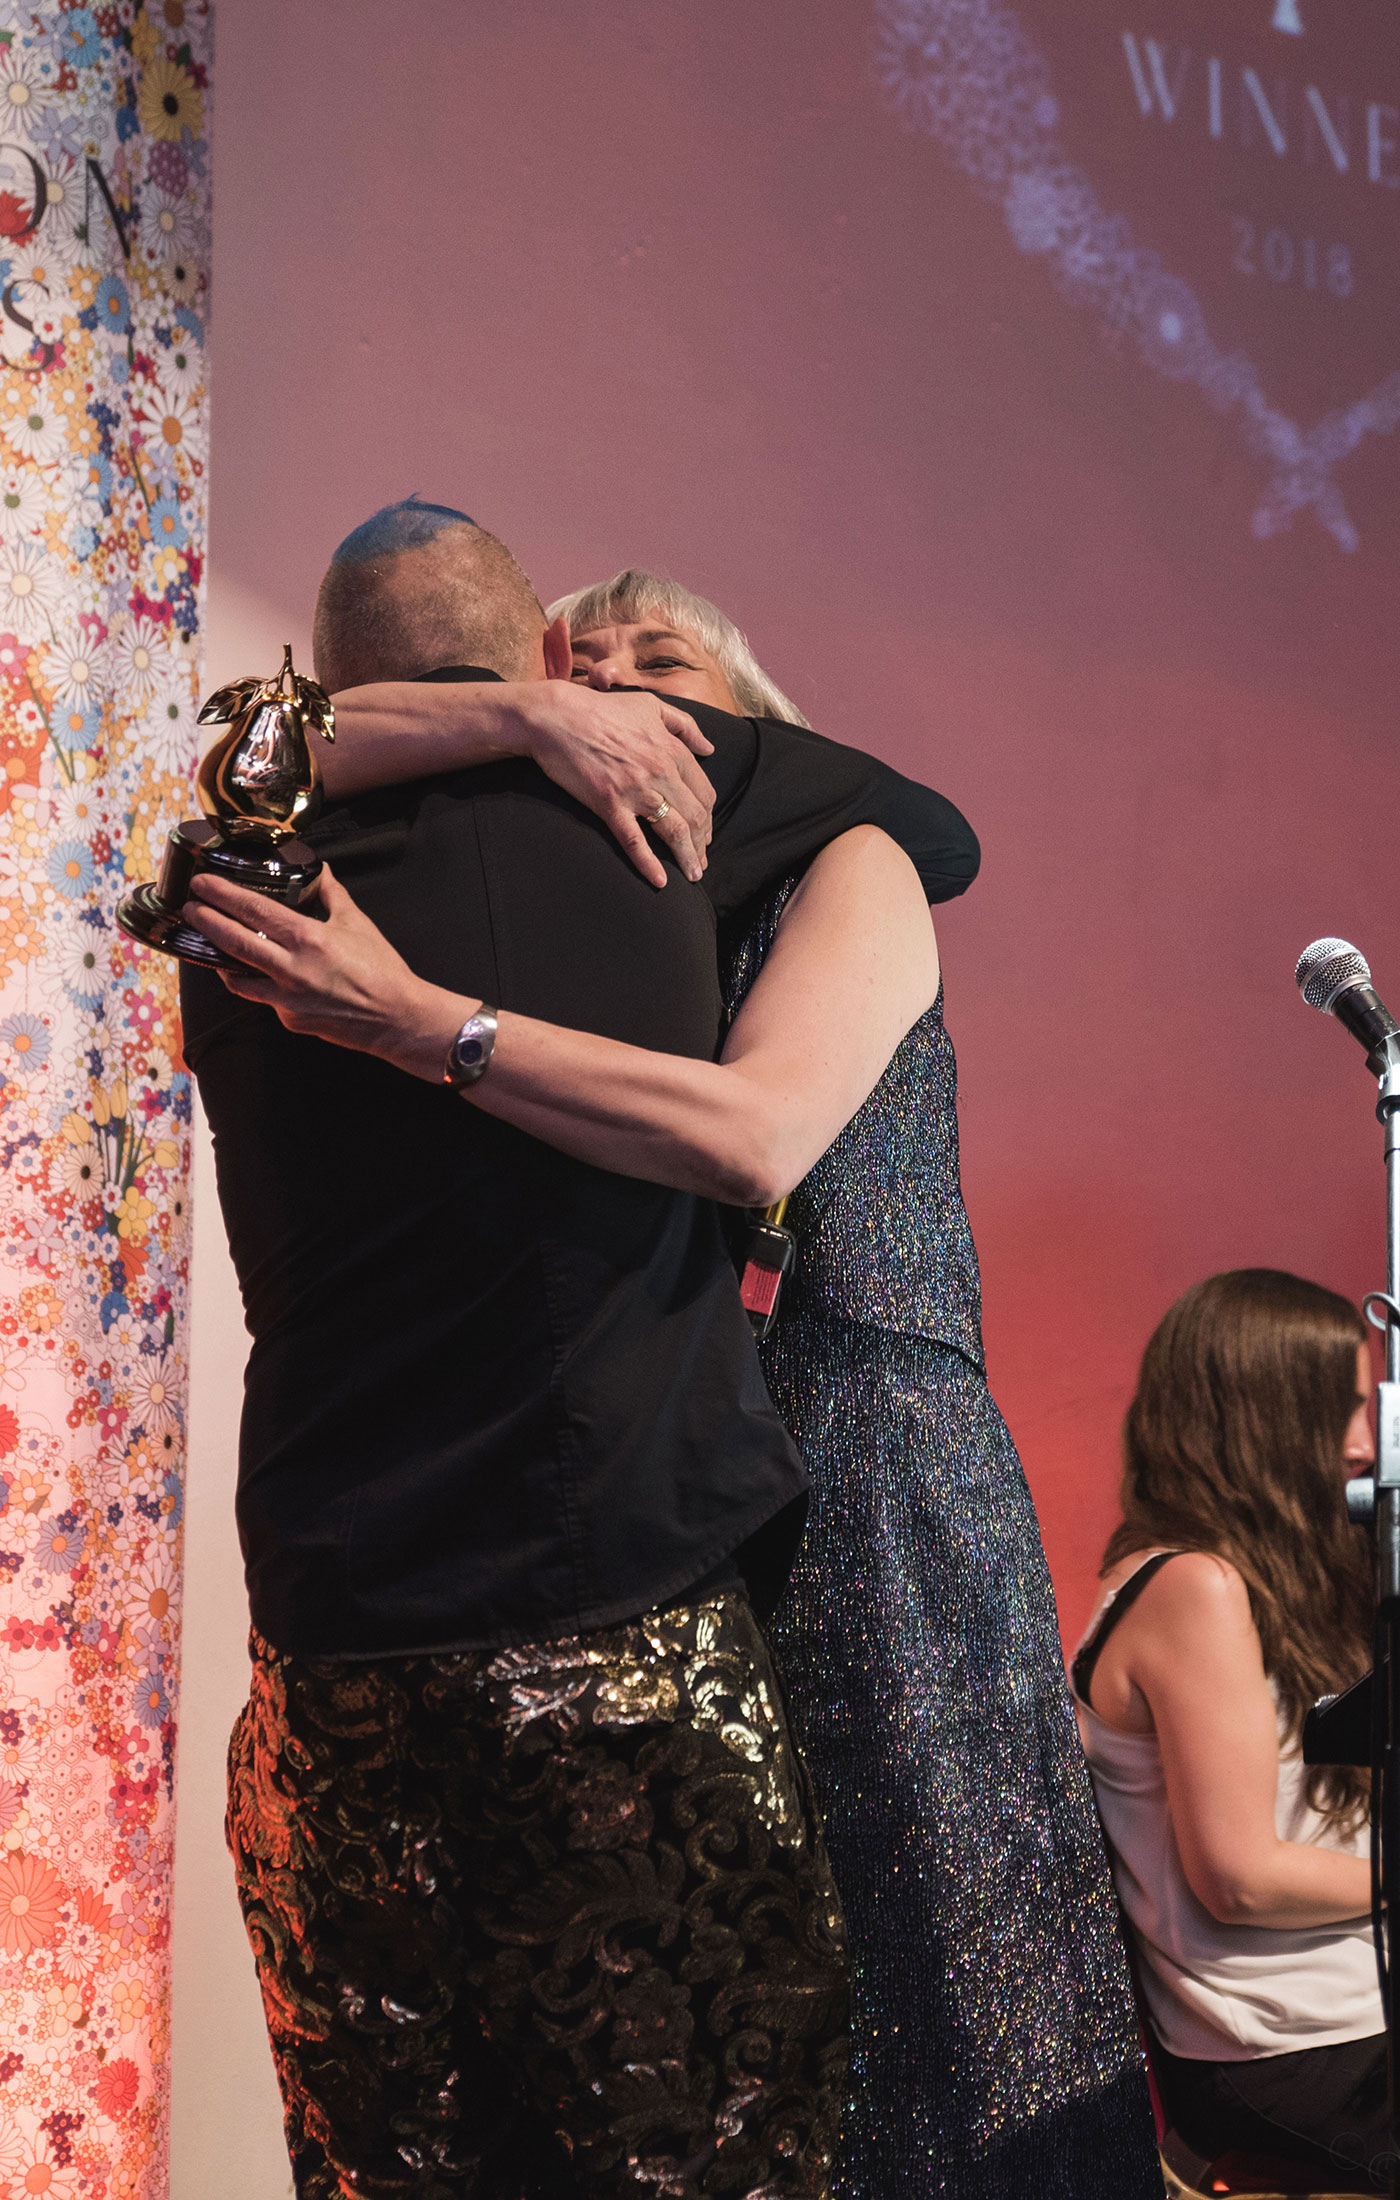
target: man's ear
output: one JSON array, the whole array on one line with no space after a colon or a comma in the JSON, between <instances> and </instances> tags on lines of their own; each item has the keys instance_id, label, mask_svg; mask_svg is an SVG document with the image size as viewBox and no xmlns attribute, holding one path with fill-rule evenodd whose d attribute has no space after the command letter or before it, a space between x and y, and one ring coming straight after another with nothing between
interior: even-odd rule
<instances>
[{"instance_id":1,"label":"man's ear","mask_svg":"<svg viewBox=\"0 0 1400 2200\"><path fill-rule=\"evenodd\" d=\"M567 681L571 679L573 658L572 644L567 615L561 614L545 631L543 638L544 658L547 678Z\"/></svg>"}]
</instances>

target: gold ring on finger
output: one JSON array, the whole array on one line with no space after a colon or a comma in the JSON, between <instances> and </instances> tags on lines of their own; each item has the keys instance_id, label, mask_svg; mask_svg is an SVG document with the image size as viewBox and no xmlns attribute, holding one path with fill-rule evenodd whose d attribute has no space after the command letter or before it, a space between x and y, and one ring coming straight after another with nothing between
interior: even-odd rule
<instances>
[{"instance_id":1,"label":"gold ring on finger","mask_svg":"<svg viewBox=\"0 0 1400 2200\"><path fill-rule=\"evenodd\" d=\"M642 814L644 821L658 826L670 813L671 806L667 800L662 799L654 812Z\"/></svg>"}]
</instances>

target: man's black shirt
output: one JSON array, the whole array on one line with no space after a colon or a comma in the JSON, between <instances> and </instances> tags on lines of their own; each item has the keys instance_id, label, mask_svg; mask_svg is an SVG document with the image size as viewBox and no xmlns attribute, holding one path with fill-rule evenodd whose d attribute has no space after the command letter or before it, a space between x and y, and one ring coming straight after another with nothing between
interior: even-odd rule
<instances>
[{"instance_id":1,"label":"man's black shirt","mask_svg":"<svg viewBox=\"0 0 1400 2200\"><path fill-rule=\"evenodd\" d=\"M251 1333L237 1503L254 1625L282 1651L347 1656L511 1642L600 1627L648 1609L697 1583L803 1492L806 1476L766 1393L715 1207L705 1200L584 1165L378 1060L286 1031L268 1008L237 1001L210 972L182 969L186 1051L214 1132L219 1192ZM714 925L854 823L879 822L910 850L933 900L962 891L976 872L976 841L952 805L865 757L801 731L688 706L714 741L715 834L704 888L671 872L664 892L646 885L599 822L523 761L476 768L379 792L327 810L308 835L358 902L423 978L522 1013L696 1059L713 1059L722 1036Z\"/></svg>"}]
</instances>

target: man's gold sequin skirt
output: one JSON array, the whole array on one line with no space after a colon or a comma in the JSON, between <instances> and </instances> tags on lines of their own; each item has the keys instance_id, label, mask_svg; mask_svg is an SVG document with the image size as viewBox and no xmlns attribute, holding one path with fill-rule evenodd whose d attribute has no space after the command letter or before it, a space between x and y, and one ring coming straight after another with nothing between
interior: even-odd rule
<instances>
[{"instance_id":1,"label":"man's gold sequin skirt","mask_svg":"<svg viewBox=\"0 0 1400 2200\"><path fill-rule=\"evenodd\" d=\"M283 1658L255 1636L252 1694L231 1738L229 1836L276 2056L299 2195L454 2200L554 2195L820 2195L827 2190L847 2056L847 1964L840 1906L763 1641L743 1597L729 1595L573 1640L502 1650L355 1662Z\"/></svg>"}]
</instances>

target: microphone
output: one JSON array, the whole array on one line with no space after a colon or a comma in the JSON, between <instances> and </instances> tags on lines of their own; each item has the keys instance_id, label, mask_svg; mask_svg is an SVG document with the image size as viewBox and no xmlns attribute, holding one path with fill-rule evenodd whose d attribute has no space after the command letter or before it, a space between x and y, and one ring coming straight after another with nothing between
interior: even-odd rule
<instances>
[{"instance_id":1,"label":"microphone","mask_svg":"<svg viewBox=\"0 0 1400 2200\"><path fill-rule=\"evenodd\" d=\"M1330 937L1315 941L1302 952L1295 970L1295 980L1307 1004L1332 1015L1366 1048L1369 1066L1381 1076L1400 1052L1392 1043L1400 1039L1400 1026L1379 998L1371 983L1371 971L1363 955L1348 941Z\"/></svg>"}]
</instances>

